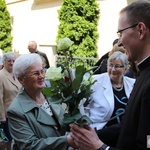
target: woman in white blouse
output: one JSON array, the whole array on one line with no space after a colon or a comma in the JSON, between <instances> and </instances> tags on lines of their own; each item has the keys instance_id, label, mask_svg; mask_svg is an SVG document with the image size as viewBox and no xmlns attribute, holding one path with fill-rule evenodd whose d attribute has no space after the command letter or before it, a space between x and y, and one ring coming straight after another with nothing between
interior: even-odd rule
<instances>
[{"instance_id":1,"label":"woman in white blouse","mask_svg":"<svg viewBox=\"0 0 150 150\"><path fill-rule=\"evenodd\" d=\"M128 65L128 61L127 60L126 55L121 52L115 52L109 57L107 65L107 73L100 74L98 75L94 75L93 78L98 81L92 86L92 88L94 92L92 95L92 100L89 105L89 106L85 108L85 110L92 121L91 127L96 128L97 130L110 125L118 123L122 120L123 116L124 115L119 116L117 116L123 112L124 112L125 108L126 105L131 92L134 85L135 79L129 78L130 77L125 77L124 74L126 70ZM115 117L116 118L108 122L108 120L113 117Z\"/></svg>"}]
</instances>

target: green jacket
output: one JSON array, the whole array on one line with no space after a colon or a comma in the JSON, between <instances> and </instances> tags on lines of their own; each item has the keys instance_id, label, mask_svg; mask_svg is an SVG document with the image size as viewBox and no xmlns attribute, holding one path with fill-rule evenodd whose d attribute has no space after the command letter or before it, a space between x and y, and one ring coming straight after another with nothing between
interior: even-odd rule
<instances>
[{"instance_id":1,"label":"green jacket","mask_svg":"<svg viewBox=\"0 0 150 150\"><path fill-rule=\"evenodd\" d=\"M62 150L66 150L67 148L67 140L66 136L62 135L63 136L59 136L58 133L55 128L57 126L60 131L62 131L63 127L62 121L64 112L63 108L60 105L56 104L52 104L50 105L53 113L56 119L56 121L48 114L41 108L35 104L33 100L29 98L29 97L23 89L11 104L7 112L9 124L9 129L12 136L15 142L14 147L15 150L57 150L61 149Z\"/></svg>"}]
</instances>

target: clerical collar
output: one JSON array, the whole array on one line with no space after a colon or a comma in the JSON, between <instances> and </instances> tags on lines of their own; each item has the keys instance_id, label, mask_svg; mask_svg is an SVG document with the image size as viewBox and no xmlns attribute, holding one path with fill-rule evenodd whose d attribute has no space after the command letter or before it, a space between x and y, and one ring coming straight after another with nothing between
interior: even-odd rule
<instances>
[{"instance_id":1,"label":"clerical collar","mask_svg":"<svg viewBox=\"0 0 150 150\"><path fill-rule=\"evenodd\" d=\"M142 61L137 64L138 68L141 70L143 70L149 66L150 66L150 56L147 57L142 60Z\"/></svg>"},{"instance_id":2,"label":"clerical collar","mask_svg":"<svg viewBox=\"0 0 150 150\"><path fill-rule=\"evenodd\" d=\"M141 64L143 62L149 57L150 57L150 56L148 56L145 58L137 64L137 66Z\"/></svg>"}]
</instances>

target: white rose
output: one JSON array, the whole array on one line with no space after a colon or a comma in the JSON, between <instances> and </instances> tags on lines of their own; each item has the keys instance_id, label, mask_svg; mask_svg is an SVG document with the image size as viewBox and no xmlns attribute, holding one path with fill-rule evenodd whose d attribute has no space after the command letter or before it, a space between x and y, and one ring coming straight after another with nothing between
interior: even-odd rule
<instances>
[{"instance_id":1,"label":"white rose","mask_svg":"<svg viewBox=\"0 0 150 150\"><path fill-rule=\"evenodd\" d=\"M59 50L65 50L69 48L73 43L69 38L61 38L63 39L59 39L58 44L57 46Z\"/></svg>"},{"instance_id":2,"label":"white rose","mask_svg":"<svg viewBox=\"0 0 150 150\"><path fill-rule=\"evenodd\" d=\"M51 80L55 81L61 79L62 78L62 74L61 71L62 71L61 67L56 67L58 68L54 67L49 67L51 68L47 69L45 77L46 80Z\"/></svg>"}]
</instances>

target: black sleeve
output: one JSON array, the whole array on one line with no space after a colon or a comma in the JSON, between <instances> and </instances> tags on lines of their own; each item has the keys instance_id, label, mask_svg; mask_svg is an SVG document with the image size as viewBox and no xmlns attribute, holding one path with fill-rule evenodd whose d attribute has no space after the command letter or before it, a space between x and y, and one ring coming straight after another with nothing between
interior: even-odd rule
<instances>
[{"instance_id":1,"label":"black sleeve","mask_svg":"<svg viewBox=\"0 0 150 150\"><path fill-rule=\"evenodd\" d=\"M104 128L96 131L98 136L101 141L110 146L115 147L117 143L121 128L121 124L117 124L113 125L109 127Z\"/></svg>"}]
</instances>

